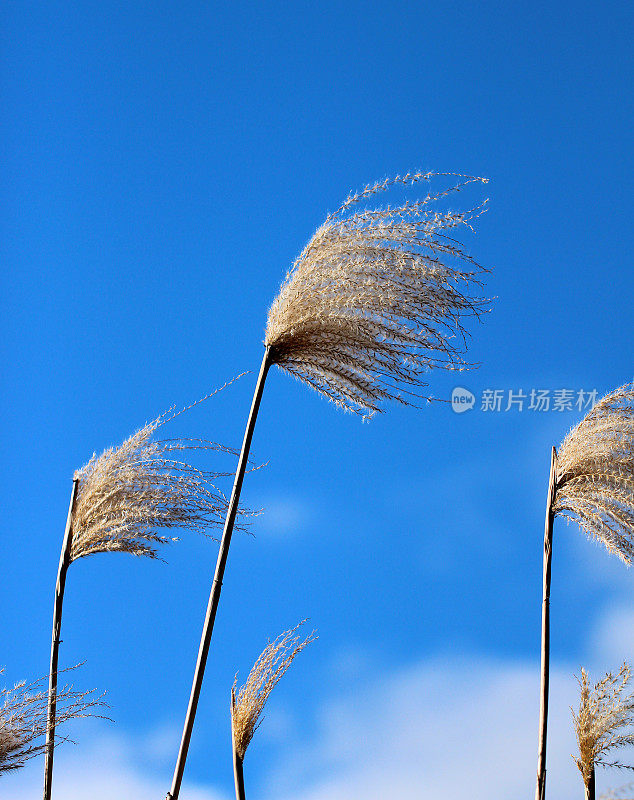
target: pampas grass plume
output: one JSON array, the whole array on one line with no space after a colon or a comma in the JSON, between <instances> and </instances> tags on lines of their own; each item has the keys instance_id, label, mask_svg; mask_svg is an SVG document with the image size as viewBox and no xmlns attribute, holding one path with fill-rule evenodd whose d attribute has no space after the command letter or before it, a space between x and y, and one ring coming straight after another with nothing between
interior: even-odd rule
<instances>
[{"instance_id":1,"label":"pampas grass plume","mask_svg":"<svg viewBox=\"0 0 634 800\"><path fill-rule=\"evenodd\" d=\"M464 213L437 209L436 202L474 182L487 183L485 179L459 175L444 175L457 181L450 188L398 206L354 211L356 205L393 187L429 182L436 174L416 172L377 182L352 195L321 225L295 261L269 311L264 342L269 351L269 360L307 383L341 407L366 415L379 411L381 402L392 399L410 403L398 386L424 386L423 375L433 367L462 369L466 366L461 357L465 336L463 318L482 314L485 301L467 294L483 270L455 238L457 229L467 227L484 209L485 203Z\"/></svg>"},{"instance_id":2,"label":"pampas grass plume","mask_svg":"<svg viewBox=\"0 0 634 800\"><path fill-rule=\"evenodd\" d=\"M43 740L47 730L48 675L29 684L23 681L10 688L0 688L0 774L22 768L28 760L37 756L45 750L46 745ZM76 691L71 684L57 691L57 725L62 724L72 719L89 716L96 716L94 709L105 706L102 700L103 695L97 696L95 690L85 691ZM5 671L1 668L0 675Z\"/></svg>"},{"instance_id":3,"label":"pampas grass plume","mask_svg":"<svg viewBox=\"0 0 634 800\"><path fill-rule=\"evenodd\" d=\"M585 786L589 787L593 779L595 766L626 768L630 770L634 768L617 760L608 760L610 753L617 749L634 744L634 734L626 732L634 723L634 696L625 694L631 675L629 664L625 663L616 674L608 673L592 687L586 670L582 668L581 675L578 679L580 690L580 704L577 712L571 709L579 754L573 757L581 773Z\"/></svg>"},{"instance_id":4,"label":"pampas grass plume","mask_svg":"<svg viewBox=\"0 0 634 800\"><path fill-rule=\"evenodd\" d=\"M99 456L95 456L74 475L79 482L72 518L72 536L70 550L70 561L99 552L122 552L152 557L157 557L157 546L171 540L160 534L156 531L174 528L195 530L203 533L208 527L222 524L227 500L212 482L220 473L204 472L178 459L177 455L191 449L228 450L219 445L204 440L172 439L154 441L153 436L166 419L164 415L147 424L117 447L107 449Z\"/></svg>"},{"instance_id":5,"label":"pampas grass plume","mask_svg":"<svg viewBox=\"0 0 634 800\"><path fill-rule=\"evenodd\" d=\"M587 535L602 543L608 550L629 565L634 560L634 384L629 383L604 396L579 424L574 427L564 439L557 454L557 476L554 514L574 518Z\"/></svg>"},{"instance_id":6,"label":"pampas grass plume","mask_svg":"<svg viewBox=\"0 0 634 800\"><path fill-rule=\"evenodd\" d=\"M169 411L147 424L117 447L107 449L99 456L94 455L84 467L75 473L55 588L49 678L47 735L43 800L51 799L55 739L57 691L57 673L66 577L70 564L77 559L98 553L123 552L139 556L158 557L157 547L170 540L159 531L177 528L205 532L208 527L221 524L227 505L226 499L212 481L222 473L203 472L180 459L180 453L189 450L229 450L213 442L201 439L155 439L154 435L165 423L229 385L232 381L179 412Z\"/></svg>"},{"instance_id":7,"label":"pampas grass plume","mask_svg":"<svg viewBox=\"0 0 634 800\"><path fill-rule=\"evenodd\" d=\"M300 636L294 635L300 626L304 624L305 619L294 628L286 631L273 641L270 641L253 666L244 685L237 692L237 675L234 682L231 707L233 738L234 747L240 759L242 760L256 730L259 726L264 707L272 691L299 653L317 638L313 632L303 640Z\"/></svg>"}]
</instances>

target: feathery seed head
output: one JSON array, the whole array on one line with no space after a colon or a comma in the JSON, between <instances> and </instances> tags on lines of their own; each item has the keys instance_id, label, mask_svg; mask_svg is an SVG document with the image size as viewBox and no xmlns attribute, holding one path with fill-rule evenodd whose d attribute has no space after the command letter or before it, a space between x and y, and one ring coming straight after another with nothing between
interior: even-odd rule
<instances>
[{"instance_id":1,"label":"feathery seed head","mask_svg":"<svg viewBox=\"0 0 634 800\"><path fill-rule=\"evenodd\" d=\"M234 747L240 759L244 759L247 748L260 722L260 718L267 700L272 690L288 669L295 658L303 649L317 638L313 632L302 641L300 636L293 636L306 619L294 628L284 632L276 639L268 644L254 665L245 684L236 693L237 675L232 690L231 716Z\"/></svg>"},{"instance_id":2,"label":"feathery seed head","mask_svg":"<svg viewBox=\"0 0 634 800\"><path fill-rule=\"evenodd\" d=\"M554 513L573 518L588 535L603 543L608 550L617 555L628 565L634 560L634 384L630 383L618 388L601 399L579 424L570 431L562 443L557 454L557 480Z\"/></svg>"},{"instance_id":3,"label":"feathery seed head","mask_svg":"<svg viewBox=\"0 0 634 800\"><path fill-rule=\"evenodd\" d=\"M115 448L109 448L99 456L94 456L75 476L79 481L72 519L70 561L99 552L118 551L153 557L157 556L156 546L175 539L157 534L160 529L186 528L204 532L208 527L222 524L227 504L226 498L212 481L225 473L202 471L180 460L175 455L187 450L212 450L235 453L227 448L204 439L178 439L152 440L156 430L182 412L175 414L171 410L146 425Z\"/></svg>"},{"instance_id":4,"label":"feathery seed head","mask_svg":"<svg viewBox=\"0 0 634 800\"><path fill-rule=\"evenodd\" d=\"M16 684L12 689L0 688L0 774L23 767L26 761L43 752L45 748L44 738L47 726L48 676L28 684L24 682ZM57 726L73 718L92 716L91 709L104 705L100 697L96 696L94 690L83 692L75 691L70 684L57 691Z\"/></svg>"},{"instance_id":5,"label":"feathery seed head","mask_svg":"<svg viewBox=\"0 0 634 800\"><path fill-rule=\"evenodd\" d=\"M579 756L573 756L587 787L595 766L627 768L634 768L617 761L606 761L604 757L616 749L634 744L634 735L623 730L630 727L634 722L634 695L623 696L630 679L630 667L625 662L617 674L608 673L594 687L590 686L587 672L582 667L581 676L578 680L580 688L580 703L578 713L571 709L576 737L579 749Z\"/></svg>"},{"instance_id":6,"label":"feathery seed head","mask_svg":"<svg viewBox=\"0 0 634 800\"><path fill-rule=\"evenodd\" d=\"M398 391L398 385L425 386L421 376L431 368L463 369L467 366L460 356L465 344L464 316L478 316L485 311L483 298L470 298L467 293L483 271L453 236L456 228L467 225L484 211L485 203L467 212L434 211L434 203L474 182L487 183L485 179L454 175L448 176L462 181L445 190L399 206L350 212L355 205L396 185L402 186L431 180L435 173L411 173L371 185L351 196L323 223L295 261L269 311L264 342L270 353L270 360L308 384L345 409L368 415L380 410L380 403L391 398L409 404Z\"/></svg>"}]
</instances>

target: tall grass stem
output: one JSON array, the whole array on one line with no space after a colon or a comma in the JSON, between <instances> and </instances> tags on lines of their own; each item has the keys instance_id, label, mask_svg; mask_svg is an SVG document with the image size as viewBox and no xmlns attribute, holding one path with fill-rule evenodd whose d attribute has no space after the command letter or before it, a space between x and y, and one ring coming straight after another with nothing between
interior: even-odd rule
<instances>
[{"instance_id":1,"label":"tall grass stem","mask_svg":"<svg viewBox=\"0 0 634 800\"><path fill-rule=\"evenodd\" d=\"M208 603L184 727L171 788L165 800L178 800L199 698L223 580L235 520L238 509L241 489L246 468L252 439L264 386L270 363L269 347L264 354L254 394L241 449L219 549L216 567Z\"/></svg>"},{"instance_id":2,"label":"tall grass stem","mask_svg":"<svg viewBox=\"0 0 634 800\"><path fill-rule=\"evenodd\" d=\"M551 452L551 461L548 494L545 521L543 566L543 590L542 613L541 646L540 714L539 725L538 760L535 800L545 800L546 768L547 727L549 688L550 630L550 594L554 507L556 488L556 451L554 446Z\"/></svg>"},{"instance_id":3,"label":"tall grass stem","mask_svg":"<svg viewBox=\"0 0 634 800\"><path fill-rule=\"evenodd\" d=\"M52 789L52 780L55 739L55 727L57 704L58 665L59 651L64 594L67 570L70 563L70 552L72 537L72 521L79 480L75 478L72 485L71 495L58 569L54 601L48 696L46 736L45 763L45 770L43 796L44 800L50 800Z\"/></svg>"},{"instance_id":4,"label":"tall grass stem","mask_svg":"<svg viewBox=\"0 0 634 800\"><path fill-rule=\"evenodd\" d=\"M590 778L585 788L585 800L595 800L595 771L593 767Z\"/></svg>"},{"instance_id":5,"label":"tall grass stem","mask_svg":"<svg viewBox=\"0 0 634 800\"><path fill-rule=\"evenodd\" d=\"M239 754L236 742L235 719L235 705L236 703L235 688L231 689L231 727L232 741L233 761L234 779L236 796L236 800L245 800L244 778L243 769L243 759Z\"/></svg>"}]
</instances>

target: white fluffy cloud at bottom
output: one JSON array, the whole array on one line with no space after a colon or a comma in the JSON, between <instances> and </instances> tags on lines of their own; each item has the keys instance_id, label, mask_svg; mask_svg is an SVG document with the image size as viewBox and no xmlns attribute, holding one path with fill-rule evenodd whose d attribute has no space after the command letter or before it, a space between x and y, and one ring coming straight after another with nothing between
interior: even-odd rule
<instances>
[{"instance_id":1,"label":"white fluffy cloud at bottom","mask_svg":"<svg viewBox=\"0 0 634 800\"><path fill-rule=\"evenodd\" d=\"M372 800L439 798L446 800L514 800L533 797L536 766L539 674L537 664L465 657L429 659L369 681L359 681L346 695L325 699L308 736L297 730L275 745L275 760L260 768L255 756L247 766L248 795L253 800ZM131 743L109 732L81 743L81 760L74 751L67 764L61 749L56 770L54 800L155 800L165 796L165 783L134 765L129 757ZM558 665L551 670L547 795L562 800L576 800L583 792L580 776L570 755L575 749L569 708L578 703L578 689L573 674L579 667ZM39 761L21 772L0 779L1 800L29 800L40 795L41 765ZM232 785L210 786L188 784L182 791L183 800L229 800L233 795ZM598 772L598 792L626 783L628 775ZM605 619L601 629L603 644L609 652L606 642L611 627ZM600 657L598 669L605 670L619 666ZM259 735L265 737L266 719ZM251 749L259 746L257 735ZM270 713L275 714L273 696Z\"/></svg>"},{"instance_id":2,"label":"white fluffy cloud at bottom","mask_svg":"<svg viewBox=\"0 0 634 800\"><path fill-rule=\"evenodd\" d=\"M420 664L393 676L356 696L330 703L322 712L317 740L286 755L284 766L269 774L265 794L266 800L387 800L395 796L405 800L426 797L459 800L508 800L532 796L536 768L538 673L534 666L477 660L450 661L442 660ZM582 787L577 769L570 756L574 749L569 707L576 702L576 682L568 672L556 670L551 674L551 704L548 785L551 796L566 800L579 797Z\"/></svg>"},{"instance_id":3,"label":"white fluffy cloud at bottom","mask_svg":"<svg viewBox=\"0 0 634 800\"><path fill-rule=\"evenodd\" d=\"M162 800L166 793L165 781L142 772L132 764L126 753L128 742L114 736L103 725L104 735L89 743L82 739L81 750L71 747L70 755L65 756L62 749L56 759L53 793L53 800L148 800ZM4 776L0 781L0 797L4 800L32 800L41 796L43 761L38 759L23 770ZM197 786L184 782L182 796L186 800L228 800L227 796L219 793L208 787Z\"/></svg>"}]
</instances>

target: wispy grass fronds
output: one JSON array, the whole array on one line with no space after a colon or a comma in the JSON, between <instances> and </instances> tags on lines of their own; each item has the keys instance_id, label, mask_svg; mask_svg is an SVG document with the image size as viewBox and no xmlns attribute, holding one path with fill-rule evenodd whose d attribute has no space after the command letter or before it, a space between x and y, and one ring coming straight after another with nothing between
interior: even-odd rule
<instances>
[{"instance_id":1,"label":"wispy grass fronds","mask_svg":"<svg viewBox=\"0 0 634 800\"><path fill-rule=\"evenodd\" d=\"M226 498L212 481L225 473L205 472L179 459L181 452L191 450L214 450L232 452L216 443L200 439L173 439L155 440L154 435L167 419L162 415L142 428L117 447L109 448L99 456L94 456L75 476L79 481L72 521L71 561L96 553L118 551L144 556L157 557L157 546L175 539L159 534L160 530L179 528L205 532L209 527L222 525L227 505Z\"/></svg>"},{"instance_id":2,"label":"wispy grass fronds","mask_svg":"<svg viewBox=\"0 0 634 800\"><path fill-rule=\"evenodd\" d=\"M465 329L463 323L464 317L479 316L485 309L484 299L468 296L483 270L455 237L459 228L470 228L473 220L483 212L487 201L468 211L438 210L437 203L474 182L487 183L486 179L460 175L442 174L454 182L449 188L397 206L354 211L355 206L393 187L430 182L437 174L416 172L375 183L350 196L334 213L330 214L295 261L269 311L264 344L270 349L270 360L302 380L344 408L365 414L379 411L381 401L396 399L405 404L410 402L398 389L404 386L425 386L423 375L434 367L464 370ZM414 393L401 389L409 397Z\"/></svg>"},{"instance_id":3,"label":"wispy grass fronds","mask_svg":"<svg viewBox=\"0 0 634 800\"><path fill-rule=\"evenodd\" d=\"M273 689L288 669L295 658L300 652L317 638L313 632L303 640L300 636L294 635L300 626L304 624L305 620L297 626L285 632L268 644L252 668L245 684L236 693L237 675L232 691L233 700L231 706L233 738L234 749L242 761L256 729L259 727L263 710L269 696Z\"/></svg>"},{"instance_id":4,"label":"wispy grass fronds","mask_svg":"<svg viewBox=\"0 0 634 800\"><path fill-rule=\"evenodd\" d=\"M12 688L0 688L0 774L18 769L24 766L27 761L43 752L46 747L44 739L47 729L48 675L29 684L25 682L18 683ZM95 690L79 692L74 689L72 685L67 685L57 692L57 725L61 724L75 718L95 716L94 710L104 706L101 696L96 695ZM57 737L57 743L65 739Z\"/></svg>"},{"instance_id":5,"label":"wispy grass fronds","mask_svg":"<svg viewBox=\"0 0 634 800\"><path fill-rule=\"evenodd\" d=\"M634 768L617 760L610 760L610 754L617 749L634 744L634 733L626 731L634 724L634 696L624 694L631 677L629 665L625 662L617 674L609 673L591 688L586 670L582 668L581 676L578 680L580 688L580 703L578 713L572 712L575 732L579 749L579 755L573 757L580 771L586 788L592 780L595 766L625 768L630 769Z\"/></svg>"},{"instance_id":6,"label":"wispy grass fronds","mask_svg":"<svg viewBox=\"0 0 634 800\"><path fill-rule=\"evenodd\" d=\"M557 483L554 513L574 518L587 535L603 543L607 549L630 565L634 559L634 384L629 383L603 397L579 424L572 429L562 443L557 454Z\"/></svg>"}]
</instances>

